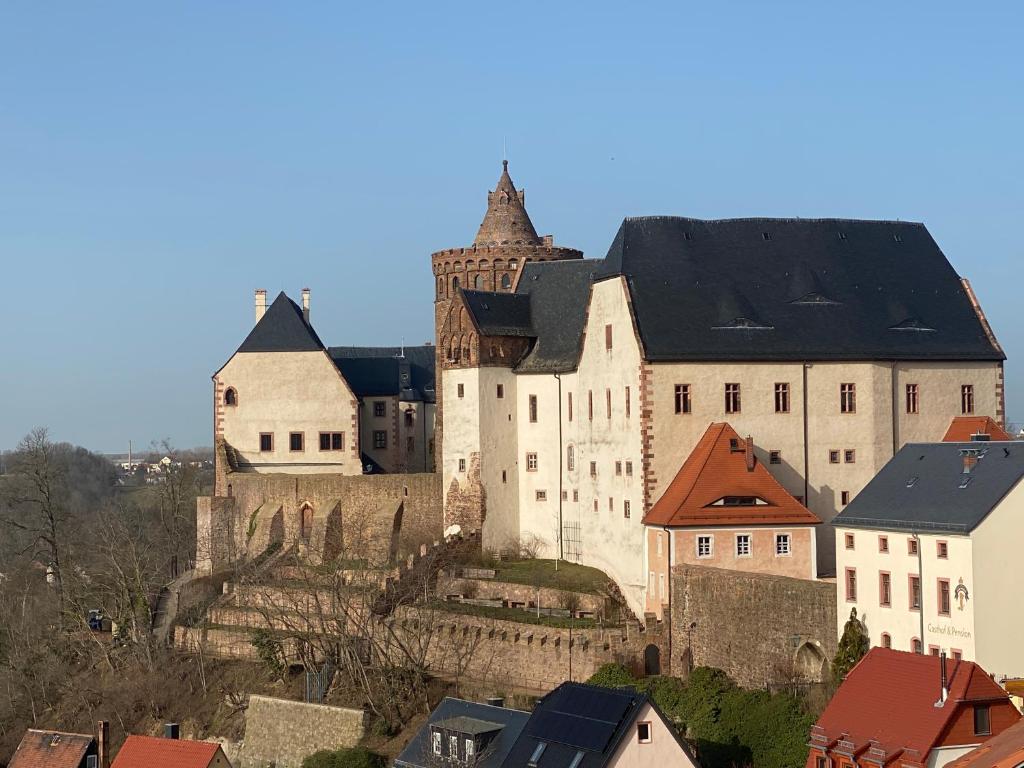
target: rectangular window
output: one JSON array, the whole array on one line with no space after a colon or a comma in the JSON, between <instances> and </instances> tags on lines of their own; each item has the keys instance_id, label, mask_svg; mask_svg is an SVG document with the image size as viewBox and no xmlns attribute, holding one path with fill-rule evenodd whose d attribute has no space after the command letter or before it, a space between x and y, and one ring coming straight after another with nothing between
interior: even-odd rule
<instances>
[{"instance_id":1,"label":"rectangular window","mask_svg":"<svg viewBox=\"0 0 1024 768\"><path fill-rule=\"evenodd\" d=\"M950 616L950 583L948 579L938 579L937 585L938 587L938 611L939 615L946 616Z\"/></svg>"},{"instance_id":2,"label":"rectangular window","mask_svg":"<svg viewBox=\"0 0 1024 768\"><path fill-rule=\"evenodd\" d=\"M574 446L570 445L571 446L567 446L566 453L566 458L567 470L571 472L575 470L575 453Z\"/></svg>"},{"instance_id":3,"label":"rectangular window","mask_svg":"<svg viewBox=\"0 0 1024 768\"><path fill-rule=\"evenodd\" d=\"M918 552L918 541L912 537L907 540L908 548L908 554L912 556L917 556Z\"/></svg>"},{"instance_id":4,"label":"rectangular window","mask_svg":"<svg viewBox=\"0 0 1024 768\"><path fill-rule=\"evenodd\" d=\"M846 600L850 602L856 602L857 598L857 587L856 570L853 568L846 568L845 576L846 594Z\"/></svg>"},{"instance_id":5,"label":"rectangular window","mask_svg":"<svg viewBox=\"0 0 1024 768\"><path fill-rule=\"evenodd\" d=\"M790 410L790 388L788 383L776 383L775 387L774 397L775 413L788 413Z\"/></svg>"},{"instance_id":6,"label":"rectangular window","mask_svg":"<svg viewBox=\"0 0 1024 768\"><path fill-rule=\"evenodd\" d=\"M730 414L741 413L740 383L727 383L725 386L725 412Z\"/></svg>"},{"instance_id":7,"label":"rectangular window","mask_svg":"<svg viewBox=\"0 0 1024 768\"><path fill-rule=\"evenodd\" d=\"M663 599L666 593L665 586L665 574L660 572L659 577L659 597Z\"/></svg>"},{"instance_id":8,"label":"rectangular window","mask_svg":"<svg viewBox=\"0 0 1024 768\"><path fill-rule=\"evenodd\" d=\"M373 405L374 413L374 417L386 417L386 401L374 401Z\"/></svg>"},{"instance_id":9,"label":"rectangular window","mask_svg":"<svg viewBox=\"0 0 1024 768\"><path fill-rule=\"evenodd\" d=\"M502 482L503 484L507 483L507 472L506 470L502 470Z\"/></svg>"},{"instance_id":10,"label":"rectangular window","mask_svg":"<svg viewBox=\"0 0 1024 768\"><path fill-rule=\"evenodd\" d=\"M537 422L538 415L537 396L535 395L529 395L529 420L532 424Z\"/></svg>"},{"instance_id":11,"label":"rectangular window","mask_svg":"<svg viewBox=\"0 0 1024 768\"><path fill-rule=\"evenodd\" d=\"M300 452L304 451L304 433L300 432L293 432L289 434L289 450L293 452Z\"/></svg>"},{"instance_id":12,"label":"rectangular window","mask_svg":"<svg viewBox=\"0 0 1024 768\"><path fill-rule=\"evenodd\" d=\"M458 384L457 385L457 395L460 399L464 397L464 384L460 383Z\"/></svg>"},{"instance_id":13,"label":"rectangular window","mask_svg":"<svg viewBox=\"0 0 1024 768\"><path fill-rule=\"evenodd\" d=\"M976 705L974 708L974 731L975 735L991 735L990 714L990 709L989 705Z\"/></svg>"},{"instance_id":14,"label":"rectangular window","mask_svg":"<svg viewBox=\"0 0 1024 768\"><path fill-rule=\"evenodd\" d=\"M606 391L606 415L607 419L611 419L612 415L612 397L610 387Z\"/></svg>"},{"instance_id":15,"label":"rectangular window","mask_svg":"<svg viewBox=\"0 0 1024 768\"><path fill-rule=\"evenodd\" d=\"M546 490L537 490L535 495L536 501L546 501L547 497Z\"/></svg>"},{"instance_id":16,"label":"rectangular window","mask_svg":"<svg viewBox=\"0 0 1024 768\"><path fill-rule=\"evenodd\" d=\"M918 395L919 389L917 384L906 384L906 414L918 414Z\"/></svg>"},{"instance_id":17,"label":"rectangular window","mask_svg":"<svg viewBox=\"0 0 1024 768\"><path fill-rule=\"evenodd\" d=\"M878 542L879 552L884 553L889 553L889 542L887 536L878 536Z\"/></svg>"},{"instance_id":18,"label":"rectangular window","mask_svg":"<svg viewBox=\"0 0 1024 768\"><path fill-rule=\"evenodd\" d=\"M574 489L572 495L573 499L572 497L573 502L578 502L579 500L579 494L578 489Z\"/></svg>"},{"instance_id":19,"label":"rectangular window","mask_svg":"<svg viewBox=\"0 0 1024 768\"><path fill-rule=\"evenodd\" d=\"M632 476L633 472L633 463L630 461L625 461L625 472L626 476Z\"/></svg>"},{"instance_id":20,"label":"rectangular window","mask_svg":"<svg viewBox=\"0 0 1024 768\"><path fill-rule=\"evenodd\" d=\"M536 452L527 452L526 455L526 459L527 471L532 472L537 471L538 467L538 457Z\"/></svg>"},{"instance_id":21,"label":"rectangular window","mask_svg":"<svg viewBox=\"0 0 1024 768\"><path fill-rule=\"evenodd\" d=\"M637 735L639 743L651 743L652 739L652 730L650 722L639 722L637 725Z\"/></svg>"},{"instance_id":22,"label":"rectangular window","mask_svg":"<svg viewBox=\"0 0 1024 768\"><path fill-rule=\"evenodd\" d=\"M845 490L841 492L841 504L844 506L849 504L850 500L850 492Z\"/></svg>"},{"instance_id":23,"label":"rectangular window","mask_svg":"<svg viewBox=\"0 0 1024 768\"><path fill-rule=\"evenodd\" d=\"M624 500L623 504L624 518L629 519L631 515L631 504L629 500Z\"/></svg>"},{"instance_id":24,"label":"rectangular window","mask_svg":"<svg viewBox=\"0 0 1024 768\"><path fill-rule=\"evenodd\" d=\"M588 418L591 422L593 419L593 394L592 390L588 390Z\"/></svg>"},{"instance_id":25,"label":"rectangular window","mask_svg":"<svg viewBox=\"0 0 1024 768\"><path fill-rule=\"evenodd\" d=\"M598 512L598 499L595 498L593 501L593 510L595 513Z\"/></svg>"},{"instance_id":26,"label":"rectangular window","mask_svg":"<svg viewBox=\"0 0 1024 768\"><path fill-rule=\"evenodd\" d=\"M697 556L699 558L709 558L713 556L713 535L699 535L696 540Z\"/></svg>"},{"instance_id":27,"label":"rectangular window","mask_svg":"<svg viewBox=\"0 0 1024 768\"><path fill-rule=\"evenodd\" d=\"M856 388L854 383L844 383L840 385L840 407L841 413L849 413L851 414L856 412Z\"/></svg>"},{"instance_id":28,"label":"rectangular window","mask_svg":"<svg viewBox=\"0 0 1024 768\"><path fill-rule=\"evenodd\" d=\"M891 606L891 575L886 572L880 572L879 577L879 601L881 606L887 607Z\"/></svg>"},{"instance_id":29,"label":"rectangular window","mask_svg":"<svg viewBox=\"0 0 1024 768\"><path fill-rule=\"evenodd\" d=\"M504 388L503 384L496 384L496 397L499 399L503 399L504 395Z\"/></svg>"},{"instance_id":30,"label":"rectangular window","mask_svg":"<svg viewBox=\"0 0 1024 768\"><path fill-rule=\"evenodd\" d=\"M466 470L466 459L461 457L458 461L458 471L463 474ZM504 479L504 472L503 474L503 481Z\"/></svg>"},{"instance_id":31,"label":"rectangular window","mask_svg":"<svg viewBox=\"0 0 1024 768\"><path fill-rule=\"evenodd\" d=\"M778 450L770 450L769 453L769 464L781 464L781 452Z\"/></svg>"},{"instance_id":32,"label":"rectangular window","mask_svg":"<svg viewBox=\"0 0 1024 768\"><path fill-rule=\"evenodd\" d=\"M606 350L611 350L613 347L613 328L611 324L605 324L605 346Z\"/></svg>"},{"instance_id":33,"label":"rectangular window","mask_svg":"<svg viewBox=\"0 0 1024 768\"><path fill-rule=\"evenodd\" d=\"M662 534L661 532L656 535L657 549L657 554L660 558L663 553Z\"/></svg>"},{"instance_id":34,"label":"rectangular window","mask_svg":"<svg viewBox=\"0 0 1024 768\"><path fill-rule=\"evenodd\" d=\"M594 461L590 461L590 473L591 477L597 477L597 463Z\"/></svg>"},{"instance_id":35,"label":"rectangular window","mask_svg":"<svg viewBox=\"0 0 1024 768\"><path fill-rule=\"evenodd\" d=\"M854 534L850 533L846 533L844 538L845 542L845 548L848 550L853 550L855 547L855 543Z\"/></svg>"},{"instance_id":36,"label":"rectangular window","mask_svg":"<svg viewBox=\"0 0 1024 768\"><path fill-rule=\"evenodd\" d=\"M940 647L937 645L929 645L929 654L933 656L939 656L940 652Z\"/></svg>"},{"instance_id":37,"label":"rectangular window","mask_svg":"<svg viewBox=\"0 0 1024 768\"><path fill-rule=\"evenodd\" d=\"M921 602L920 579L918 576L911 575L908 582L909 606L910 610L921 610Z\"/></svg>"},{"instance_id":38,"label":"rectangular window","mask_svg":"<svg viewBox=\"0 0 1024 768\"><path fill-rule=\"evenodd\" d=\"M965 384L961 386L961 409L963 415L974 414L974 388L972 384Z\"/></svg>"},{"instance_id":39,"label":"rectangular window","mask_svg":"<svg viewBox=\"0 0 1024 768\"><path fill-rule=\"evenodd\" d=\"M442 749L442 733L435 731L431 733L432 741L432 750L435 755L440 756Z\"/></svg>"},{"instance_id":40,"label":"rectangular window","mask_svg":"<svg viewBox=\"0 0 1024 768\"><path fill-rule=\"evenodd\" d=\"M828 768L828 759L823 756L816 756L816 768Z\"/></svg>"},{"instance_id":41,"label":"rectangular window","mask_svg":"<svg viewBox=\"0 0 1024 768\"><path fill-rule=\"evenodd\" d=\"M383 430L375 430L373 433L373 447L376 449L387 449L387 431Z\"/></svg>"},{"instance_id":42,"label":"rectangular window","mask_svg":"<svg viewBox=\"0 0 1024 768\"><path fill-rule=\"evenodd\" d=\"M573 396L570 391L567 395L567 407L568 421L573 422Z\"/></svg>"},{"instance_id":43,"label":"rectangular window","mask_svg":"<svg viewBox=\"0 0 1024 768\"><path fill-rule=\"evenodd\" d=\"M472 739L468 738L464 740L465 748L465 754L466 762L472 762L472 759L475 753L475 743Z\"/></svg>"},{"instance_id":44,"label":"rectangular window","mask_svg":"<svg viewBox=\"0 0 1024 768\"><path fill-rule=\"evenodd\" d=\"M945 541L937 541L937 557L941 559L948 559L948 543Z\"/></svg>"},{"instance_id":45,"label":"rectangular window","mask_svg":"<svg viewBox=\"0 0 1024 768\"><path fill-rule=\"evenodd\" d=\"M615 461L615 476L622 476L622 461Z\"/></svg>"},{"instance_id":46,"label":"rectangular window","mask_svg":"<svg viewBox=\"0 0 1024 768\"><path fill-rule=\"evenodd\" d=\"M675 414L689 414L692 410L691 393L690 384L677 384L675 387Z\"/></svg>"},{"instance_id":47,"label":"rectangular window","mask_svg":"<svg viewBox=\"0 0 1024 768\"><path fill-rule=\"evenodd\" d=\"M259 439L260 443L260 452L269 452L273 451L273 433L260 433Z\"/></svg>"},{"instance_id":48,"label":"rectangular window","mask_svg":"<svg viewBox=\"0 0 1024 768\"><path fill-rule=\"evenodd\" d=\"M455 735L449 735L449 757L453 760L457 760L458 756L458 747L459 737Z\"/></svg>"},{"instance_id":49,"label":"rectangular window","mask_svg":"<svg viewBox=\"0 0 1024 768\"><path fill-rule=\"evenodd\" d=\"M340 432L320 432L319 437L320 451L338 451L344 449L344 433Z\"/></svg>"},{"instance_id":50,"label":"rectangular window","mask_svg":"<svg viewBox=\"0 0 1024 768\"><path fill-rule=\"evenodd\" d=\"M792 554L791 543L791 539L790 534L776 534L775 539L776 556L788 556Z\"/></svg>"},{"instance_id":51,"label":"rectangular window","mask_svg":"<svg viewBox=\"0 0 1024 768\"><path fill-rule=\"evenodd\" d=\"M855 449L846 449L844 452L844 463L855 463L856 458L856 454Z\"/></svg>"},{"instance_id":52,"label":"rectangular window","mask_svg":"<svg viewBox=\"0 0 1024 768\"><path fill-rule=\"evenodd\" d=\"M631 406L630 387L626 385L624 393L624 403L625 415L628 419L631 415Z\"/></svg>"},{"instance_id":53,"label":"rectangular window","mask_svg":"<svg viewBox=\"0 0 1024 768\"><path fill-rule=\"evenodd\" d=\"M609 497L608 500L608 508L609 512L614 512L614 502L613 497Z\"/></svg>"},{"instance_id":54,"label":"rectangular window","mask_svg":"<svg viewBox=\"0 0 1024 768\"><path fill-rule=\"evenodd\" d=\"M958 649L951 649L951 657L953 661L958 662L962 660L962 651Z\"/></svg>"},{"instance_id":55,"label":"rectangular window","mask_svg":"<svg viewBox=\"0 0 1024 768\"><path fill-rule=\"evenodd\" d=\"M736 557L745 557L750 556L752 552L751 535L749 534L736 534Z\"/></svg>"},{"instance_id":56,"label":"rectangular window","mask_svg":"<svg viewBox=\"0 0 1024 768\"><path fill-rule=\"evenodd\" d=\"M840 464L840 452L837 450L829 450L829 464Z\"/></svg>"}]
</instances>

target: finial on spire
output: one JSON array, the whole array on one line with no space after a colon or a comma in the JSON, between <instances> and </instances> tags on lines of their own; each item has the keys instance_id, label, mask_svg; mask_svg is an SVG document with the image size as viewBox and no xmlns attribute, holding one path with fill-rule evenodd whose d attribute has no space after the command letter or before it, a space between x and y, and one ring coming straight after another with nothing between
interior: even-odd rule
<instances>
[{"instance_id":1,"label":"finial on spire","mask_svg":"<svg viewBox=\"0 0 1024 768\"><path fill-rule=\"evenodd\" d=\"M507 171L508 163L508 159L503 159L502 164L503 162L503 169L506 173Z\"/></svg>"}]
</instances>

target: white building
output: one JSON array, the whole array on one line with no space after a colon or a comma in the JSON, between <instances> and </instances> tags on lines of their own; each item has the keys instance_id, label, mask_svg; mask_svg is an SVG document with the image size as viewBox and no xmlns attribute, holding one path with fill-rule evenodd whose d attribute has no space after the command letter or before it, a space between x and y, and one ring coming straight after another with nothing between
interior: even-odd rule
<instances>
[{"instance_id":1,"label":"white building","mask_svg":"<svg viewBox=\"0 0 1024 768\"><path fill-rule=\"evenodd\" d=\"M892 459L847 508L835 518L838 583L838 631L854 609L867 628L872 645L937 654L943 649L952 657L976 661L998 678L1024 676L1024 657L1019 640L1024 634L1024 612L1020 608L1021 587L1020 548L1024 533L1024 445L1016 442L908 444Z\"/></svg>"}]
</instances>

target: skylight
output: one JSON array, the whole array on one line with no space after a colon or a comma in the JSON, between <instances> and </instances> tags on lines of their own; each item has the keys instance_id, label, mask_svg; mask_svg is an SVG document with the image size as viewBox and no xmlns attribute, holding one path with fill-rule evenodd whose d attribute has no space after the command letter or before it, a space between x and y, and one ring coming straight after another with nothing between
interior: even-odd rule
<instances>
[{"instance_id":1,"label":"skylight","mask_svg":"<svg viewBox=\"0 0 1024 768\"><path fill-rule=\"evenodd\" d=\"M546 747L546 742L539 742L531 756L527 764L531 768L537 768L540 759L543 754Z\"/></svg>"},{"instance_id":2,"label":"skylight","mask_svg":"<svg viewBox=\"0 0 1024 768\"><path fill-rule=\"evenodd\" d=\"M578 768L583 759L584 755L584 751L577 751L568 767L569 768Z\"/></svg>"}]
</instances>

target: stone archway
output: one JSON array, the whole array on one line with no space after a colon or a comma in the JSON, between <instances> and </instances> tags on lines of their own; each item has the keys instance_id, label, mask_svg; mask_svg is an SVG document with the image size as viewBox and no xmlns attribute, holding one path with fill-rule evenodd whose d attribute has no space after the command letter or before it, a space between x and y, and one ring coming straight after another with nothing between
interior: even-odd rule
<instances>
[{"instance_id":1,"label":"stone archway","mask_svg":"<svg viewBox=\"0 0 1024 768\"><path fill-rule=\"evenodd\" d=\"M816 643L804 642L797 650L794 657L794 672L797 678L809 682L820 682L825 679L829 670L829 662L825 655Z\"/></svg>"},{"instance_id":2,"label":"stone archway","mask_svg":"<svg viewBox=\"0 0 1024 768\"><path fill-rule=\"evenodd\" d=\"M655 644L648 644L644 650L644 672L645 676L653 676L661 674L660 650Z\"/></svg>"}]
</instances>

